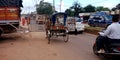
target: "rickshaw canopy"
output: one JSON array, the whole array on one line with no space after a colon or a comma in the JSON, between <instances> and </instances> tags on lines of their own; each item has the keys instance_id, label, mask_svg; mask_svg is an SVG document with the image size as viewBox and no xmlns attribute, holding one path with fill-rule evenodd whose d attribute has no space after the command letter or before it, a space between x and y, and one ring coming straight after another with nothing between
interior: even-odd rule
<instances>
[{"instance_id":1,"label":"rickshaw canopy","mask_svg":"<svg viewBox=\"0 0 120 60\"><path fill-rule=\"evenodd\" d=\"M67 14L63 12L58 12L60 13L56 13L52 15L51 20L53 24L54 25L56 21L57 16L59 15L63 15L64 17L63 16L64 20L64 22L63 22L65 27L66 23Z\"/></svg>"}]
</instances>

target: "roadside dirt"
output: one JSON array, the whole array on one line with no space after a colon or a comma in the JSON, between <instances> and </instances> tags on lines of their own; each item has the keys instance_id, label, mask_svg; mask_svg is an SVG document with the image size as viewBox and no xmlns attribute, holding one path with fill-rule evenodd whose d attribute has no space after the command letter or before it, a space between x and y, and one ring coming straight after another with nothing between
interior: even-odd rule
<instances>
[{"instance_id":1,"label":"roadside dirt","mask_svg":"<svg viewBox=\"0 0 120 60\"><path fill-rule=\"evenodd\" d=\"M58 60L56 56L57 56L56 50L51 46L52 45L47 44L47 41L45 37L45 33L43 32L31 32L29 33L23 34L13 33L15 34L11 34L7 35L9 34L3 35L0 39L0 60L56 60L56 59Z\"/></svg>"}]
</instances>

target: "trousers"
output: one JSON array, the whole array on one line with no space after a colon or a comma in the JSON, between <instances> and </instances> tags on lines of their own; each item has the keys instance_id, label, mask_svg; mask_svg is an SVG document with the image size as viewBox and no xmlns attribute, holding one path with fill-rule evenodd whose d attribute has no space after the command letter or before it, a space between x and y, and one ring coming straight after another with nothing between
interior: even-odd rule
<instances>
[{"instance_id":1,"label":"trousers","mask_svg":"<svg viewBox=\"0 0 120 60\"><path fill-rule=\"evenodd\" d=\"M120 39L111 39L107 37L102 36L98 36L96 39L97 50L104 49L105 49L105 45L106 47L110 47L108 46L112 43L120 43Z\"/></svg>"}]
</instances>

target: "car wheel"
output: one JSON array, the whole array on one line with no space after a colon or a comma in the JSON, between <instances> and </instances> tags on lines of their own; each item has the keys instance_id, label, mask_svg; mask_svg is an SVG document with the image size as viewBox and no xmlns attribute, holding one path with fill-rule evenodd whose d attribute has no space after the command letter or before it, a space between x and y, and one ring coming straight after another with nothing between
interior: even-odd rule
<instances>
[{"instance_id":1,"label":"car wheel","mask_svg":"<svg viewBox=\"0 0 120 60\"><path fill-rule=\"evenodd\" d=\"M81 34L83 34L83 31L80 31Z\"/></svg>"},{"instance_id":2,"label":"car wheel","mask_svg":"<svg viewBox=\"0 0 120 60\"><path fill-rule=\"evenodd\" d=\"M75 30L75 35L77 35L77 31L78 32L76 28Z\"/></svg>"}]
</instances>

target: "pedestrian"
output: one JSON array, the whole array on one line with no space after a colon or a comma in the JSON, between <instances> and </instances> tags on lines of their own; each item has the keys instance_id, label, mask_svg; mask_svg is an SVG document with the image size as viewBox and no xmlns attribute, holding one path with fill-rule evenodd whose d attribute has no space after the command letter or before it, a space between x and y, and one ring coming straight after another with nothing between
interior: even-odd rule
<instances>
[{"instance_id":1,"label":"pedestrian","mask_svg":"<svg viewBox=\"0 0 120 60\"><path fill-rule=\"evenodd\" d=\"M48 38L49 31L51 24L51 19L50 18L46 20L45 23L45 28L46 34L46 38Z\"/></svg>"},{"instance_id":2,"label":"pedestrian","mask_svg":"<svg viewBox=\"0 0 120 60\"><path fill-rule=\"evenodd\" d=\"M28 33L29 31L30 18L22 16L21 18L20 25L21 29L22 28L24 33Z\"/></svg>"},{"instance_id":3,"label":"pedestrian","mask_svg":"<svg viewBox=\"0 0 120 60\"><path fill-rule=\"evenodd\" d=\"M30 26L30 18L31 17L27 16L25 18L26 21L25 22L26 26L25 27L25 33L28 33L30 31L29 26L30 28L29 24Z\"/></svg>"}]
</instances>

